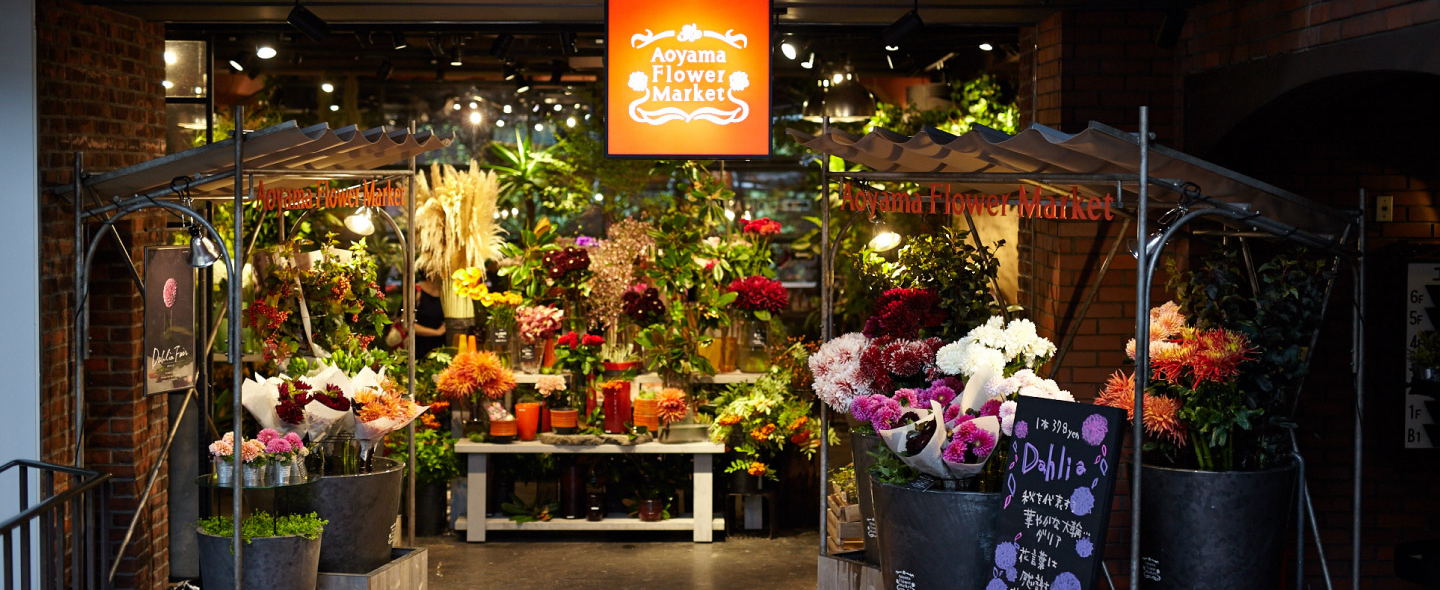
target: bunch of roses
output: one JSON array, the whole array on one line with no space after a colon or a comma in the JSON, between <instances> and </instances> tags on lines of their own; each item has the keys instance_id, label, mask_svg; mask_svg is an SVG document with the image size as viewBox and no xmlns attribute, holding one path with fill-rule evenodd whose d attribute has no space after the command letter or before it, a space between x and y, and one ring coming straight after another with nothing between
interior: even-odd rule
<instances>
[{"instance_id":1,"label":"bunch of roses","mask_svg":"<svg viewBox=\"0 0 1440 590\"><path fill-rule=\"evenodd\" d=\"M780 223L767 217L763 217L755 220L742 220L742 232L749 234L754 234L762 236L770 236L780 233L782 228Z\"/></svg>"},{"instance_id":2,"label":"bunch of roses","mask_svg":"<svg viewBox=\"0 0 1440 590\"><path fill-rule=\"evenodd\" d=\"M665 310L657 288L643 283L636 283L622 295L622 309L623 313L637 323L653 323Z\"/></svg>"},{"instance_id":3,"label":"bunch of roses","mask_svg":"<svg viewBox=\"0 0 1440 590\"><path fill-rule=\"evenodd\" d=\"M517 328L523 341L528 344L533 344L543 341L552 336L560 328L564 315L563 310L549 306L541 305L520 307L516 309Z\"/></svg>"},{"instance_id":4,"label":"bunch of roses","mask_svg":"<svg viewBox=\"0 0 1440 590\"><path fill-rule=\"evenodd\" d=\"M945 312L939 308L940 298L930 289L918 289L898 288L885 291L877 301L871 316L866 320L862 332L866 337L873 338L888 336L895 338L915 339L921 330L937 327L945 321Z\"/></svg>"},{"instance_id":5,"label":"bunch of roses","mask_svg":"<svg viewBox=\"0 0 1440 590\"><path fill-rule=\"evenodd\" d=\"M780 281L758 275L754 275L749 277L732 281L727 287L728 291L737 293L735 304L739 309L750 311L779 312L788 305L788 292Z\"/></svg>"},{"instance_id":6,"label":"bunch of roses","mask_svg":"<svg viewBox=\"0 0 1440 590\"><path fill-rule=\"evenodd\" d=\"M598 335L590 334L587 333L582 335L574 331L570 331L560 337L556 342L557 346L566 346L573 350L583 346L584 347L599 346L604 344L604 338Z\"/></svg>"},{"instance_id":7,"label":"bunch of roses","mask_svg":"<svg viewBox=\"0 0 1440 590\"><path fill-rule=\"evenodd\" d=\"M547 269L551 279L558 280L573 272L578 271L582 272L590 268L590 257L587 249L579 247L571 246L560 249L549 251L543 256L542 260Z\"/></svg>"}]
</instances>

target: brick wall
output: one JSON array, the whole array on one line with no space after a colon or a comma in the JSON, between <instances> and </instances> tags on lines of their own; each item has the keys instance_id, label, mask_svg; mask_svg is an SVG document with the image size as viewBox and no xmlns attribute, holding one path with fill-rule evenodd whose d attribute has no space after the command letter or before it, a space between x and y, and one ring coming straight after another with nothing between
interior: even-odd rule
<instances>
[{"instance_id":1,"label":"brick wall","mask_svg":"<svg viewBox=\"0 0 1440 590\"><path fill-rule=\"evenodd\" d=\"M72 152L84 151L86 172L101 172L164 156L163 27L121 13L65 0L37 4L37 71L39 84L40 170L46 186L71 182ZM122 265L141 260L144 246L159 242L163 216L133 215L115 225L130 251L121 254L111 242L103 243L94 263L91 285L91 358L86 361L86 466L115 475L108 535L113 553L136 509L146 475L159 456L168 425L165 396L143 399L141 361L143 302ZM42 456L46 461L68 465L74 460L73 400L70 376L74 270L73 216L69 198L42 195L42 323L44 327ZM121 588L162 588L168 580L164 469L114 582Z\"/></svg>"},{"instance_id":2,"label":"brick wall","mask_svg":"<svg viewBox=\"0 0 1440 590\"><path fill-rule=\"evenodd\" d=\"M1440 77L1388 73L1335 80L1290 92L1230 131L1228 139L1198 155L1335 207L1355 208L1358 189L1396 197L1395 222L1371 225L1370 344L1366 436L1361 588L1412 588L1393 576L1393 546L1398 541L1435 536L1440 528L1440 509L1432 500L1440 490L1440 474L1412 469L1419 456L1400 450L1398 383L1404 355L1396 334L1402 327L1390 312L1398 300L1388 261L1440 237L1434 200L1436 148L1422 140L1440 129L1440 120L1425 103L1440 90ZM1228 69L1440 20L1440 1L1247 2L1217 1L1194 6L1175 50L1159 50L1152 40L1163 14L1116 11L1057 13L1021 31L1021 118L1077 133L1091 119L1133 131L1137 106L1148 105L1159 144L1185 149L1184 127L1208 124L1210 113L1186 108L1187 84L1202 72L1211 83ZM1353 395L1350 389L1350 283L1343 278L1337 285L1298 418L1301 425L1301 449L1309 464L1309 480L1335 588L1349 588L1350 465L1353 458ZM1022 302L1035 295L1033 314L1044 331L1059 339L1081 281L1075 270L1101 242L1084 230L1049 221L1022 228ZM1094 393L1094 379L1120 366L1115 352L1128 339L1134 316L1134 259L1120 254L1057 377L1083 400ZM1117 584L1128 583L1128 482L1120 481L1106 554ZM1307 549L1307 583L1314 588L1322 583L1313 543Z\"/></svg>"}]
</instances>

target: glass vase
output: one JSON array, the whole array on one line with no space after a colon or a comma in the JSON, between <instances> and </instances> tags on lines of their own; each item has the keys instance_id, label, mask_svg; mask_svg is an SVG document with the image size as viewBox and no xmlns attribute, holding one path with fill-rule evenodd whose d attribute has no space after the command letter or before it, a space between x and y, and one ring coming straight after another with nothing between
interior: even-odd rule
<instances>
[{"instance_id":1,"label":"glass vase","mask_svg":"<svg viewBox=\"0 0 1440 590\"><path fill-rule=\"evenodd\" d=\"M768 371L770 364L769 348L770 332L770 323L751 319L738 322L739 327L737 349L737 366L740 371L750 373L762 373Z\"/></svg>"},{"instance_id":2,"label":"glass vase","mask_svg":"<svg viewBox=\"0 0 1440 590\"><path fill-rule=\"evenodd\" d=\"M539 372L545 351L543 343L528 343L520 342L516 354L515 365L520 373L534 374Z\"/></svg>"}]
</instances>

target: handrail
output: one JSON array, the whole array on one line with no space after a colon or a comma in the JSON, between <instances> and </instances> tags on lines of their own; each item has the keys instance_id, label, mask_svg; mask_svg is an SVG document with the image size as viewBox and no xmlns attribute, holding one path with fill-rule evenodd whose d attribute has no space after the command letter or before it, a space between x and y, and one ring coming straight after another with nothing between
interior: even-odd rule
<instances>
[{"instance_id":1,"label":"handrail","mask_svg":"<svg viewBox=\"0 0 1440 590\"><path fill-rule=\"evenodd\" d=\"M45 589L77 588L110 588L110 582L100 574L111 559L104 535L97 534L96 525L108 522L108 488L105 484L113 479L110 474L63 465L56 465L28 459L17 459L0 466L0 475L17 467L21 513L0 523L0 537L3 541L3 576L0 586L28 590L38 584ZM42 501L33 507L29 505L33 469L38 473ZM56 474L68 477L67 490L56 493ZM37 560L39 567L38 578L34 566ZM18 536L18 557L14 551Z\"/></svg>"},{"instance_id":2,"label":"handrail","mask_svg":"<svg viewBox=\"0 0 1440 590\"><path fill-rule=\"evenodd\" d=\"M7 520L0 524L0 534L13 530L23 524L58 504L63 504L72 500L76 497L96 488L111 478L111 474L103 474L96 472L91 472L95 477L85 481L82 485L71 488L46 500Z\"/></svg>"},{"instance_id":3,"label":"handrail","mask_svg":"<svg viewBox=\"0 0 1440 590\"><path fill-rule=\"evenodd\" d=\"M51 464L33 460L23 459L15 459L0 466L0 474L18 465L34 468L63 472L75 475L90 476L101 475L100 472L62 465Z\"/></svg>"}]
</instances>

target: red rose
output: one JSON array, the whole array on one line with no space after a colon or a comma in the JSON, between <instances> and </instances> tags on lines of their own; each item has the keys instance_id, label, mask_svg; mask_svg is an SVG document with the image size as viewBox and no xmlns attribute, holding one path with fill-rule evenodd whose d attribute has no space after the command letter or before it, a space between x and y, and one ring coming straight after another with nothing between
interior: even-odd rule
<instances>
[{"instance_id":1,"label":"red rose","mask_svg":"<svg viewBox=\"0 0 1440 590\"><path fill-rule=\"evenodd\" d=\"M772 220L766 217L755 220L748 220L743 222L742 232L756 234L763 236L768 236L777 234L781 232L781 224L777 221Z\"/></svg>"},{"instance_id":2,"label":"red rose","mask_svg":"<svg viewBox=\"0 0 1440 590\"><path fill-rule=\"evenodd\" d=\"M583 346L597 346L604 343L604 338L600 336L586 333L579 343Z\"/></svg>"},{"instance_id":3,"label":"red rose","mask_svg":"<svg viewBox=\"0 0 1440 590\"><path fill-rule=\"evenodd\" d=\"M579 337L575 332L571 331L560 337L557 341L557 345L567 346L573 349L579 344Z\"/></svg>"}]
</instances>

